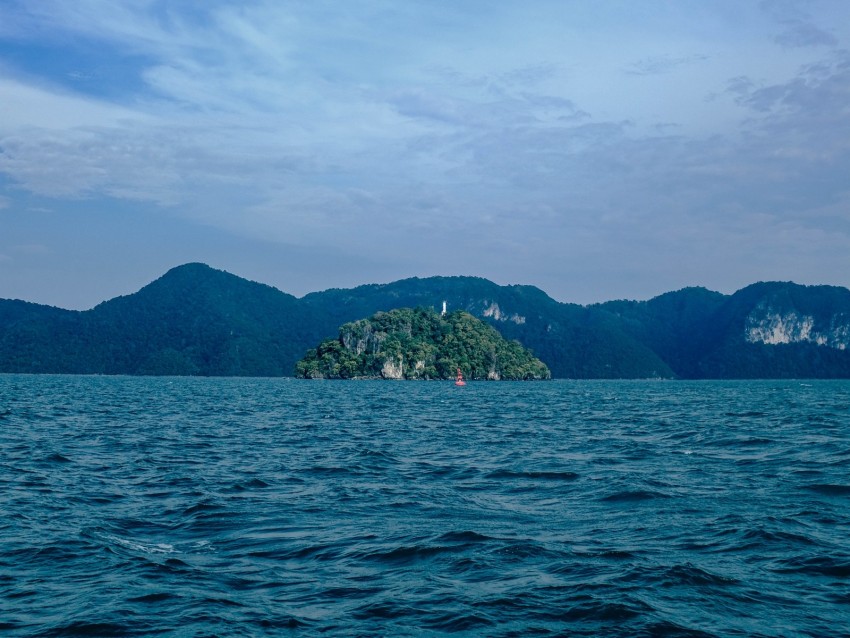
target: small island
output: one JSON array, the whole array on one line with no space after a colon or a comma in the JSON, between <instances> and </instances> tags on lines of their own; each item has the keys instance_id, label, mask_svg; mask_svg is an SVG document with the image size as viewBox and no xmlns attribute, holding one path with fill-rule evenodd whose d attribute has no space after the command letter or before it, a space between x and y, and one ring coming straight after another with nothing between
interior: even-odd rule
<instances>
[{"instance_id":1,"label":"small island","mask_svg":"<svg viewBox=\"0 0 850 638\"><path fill-rule=\"evenodd\" d=\"M459 369L468 380L538 380L551 378L549 368L518 342L505 340L494 328L463 310L441 315L429 308L403 308L377 313L369 318L343 324L339 330L339 338L323 340L317 348L309 350L304 358L296 364L295 376L308 379L453 379Z\"/></svg>"}]
</instances>

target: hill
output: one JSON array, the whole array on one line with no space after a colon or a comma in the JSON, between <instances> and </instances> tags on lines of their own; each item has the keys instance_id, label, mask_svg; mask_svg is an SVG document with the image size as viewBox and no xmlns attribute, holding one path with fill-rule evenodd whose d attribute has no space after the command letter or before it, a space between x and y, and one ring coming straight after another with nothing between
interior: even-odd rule
<instances>
[{"instance_id":1,"label":"hill","mask_svg":"<svg viewBox=\"0 0 850 638\"><path fill-rule=\"evenodd\" d=\"M174 269L134 294L109 300L86 312L69 312L42 306L28 307L24 313L11 302L9 307L0 306L0 371L53 372L95 374L151 374L239 376L269 376L292 375L294 362L304 354L305 344L314 338L313 333L300 334L296 298L268 286L248 281L201 264L188 264Z\"/></svg>"},{"instance_id":2,"label":"hill","mask_svg":"<svg viewBox=\"0 0 850 638\"><path fill-rule=\"evenodd\" d=\"M535 380L551 378L548 368L517 342L504 339L495 329L462 310L440 316L433 309L419 307L415 309L406 308L377 313L369 318L347 323L340 327L338 339L326 339L315 349L311 349L296 367L296 377L307 378L451 379L459 369L468 380Z\"/></svg>"},{"instance_id":3,"label":"hill","mask_svg":"<svg viewBox=\"0 0 850 638\"><path fill-rule=\"evenodd\" d=\"M616 301L597 305L598 310L610 313L622 322L624 331L649 347L668 363L679 378L850 378L850 289L831 286L804 286L789 282L759 282L727 296L700 288L690 288L665 294L645 302Z\"/></svg>"},{"instance_id":4,"label":"hill","mask_svg":"<svg viewBox=\"0 0 850 638\"><path fill-rule=\"evenodd\" d=\"M850 290L827 286L802 286L788 282L759 282L728 296L697 287L666 293L648 301L613 301L585 307L556 301L533 286L500 286L476 277L430 277L312 293L299 299L274 288L199 264L187 264L171 270L136 293L109 300L86 312L71 311L14 300L0 300L0 372L114 374L276 376L294 375L296 362L325 338L338 333L340 325L399 308L439 308L444 300L452 311L462 310L490 325L508 340L517 340L548 366L554 378L662 378L850 377Z\"/></svg>"}]
</instances>

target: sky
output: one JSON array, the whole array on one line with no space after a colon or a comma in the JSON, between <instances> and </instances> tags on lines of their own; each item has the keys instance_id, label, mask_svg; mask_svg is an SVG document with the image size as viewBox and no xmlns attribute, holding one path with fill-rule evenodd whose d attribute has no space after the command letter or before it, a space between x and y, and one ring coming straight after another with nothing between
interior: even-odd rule
<instances>
[{"instance_id":1,"label":"sky","mask_svg":"<svg viewBox=\"0 0 850 638\"><path fill-rule=\"evenodd\" d=\"M209 0L203 3L159 0L0 0L0 296L79 310L139 289L179 264L198 261L293 294L436 275L474 275L499 283L536 285L559 301L585 304L615 299L644 299L692 285L729 293L760 280L850 286L850 3L845 0L429 0Z\"/></svg>"}]
</instances>

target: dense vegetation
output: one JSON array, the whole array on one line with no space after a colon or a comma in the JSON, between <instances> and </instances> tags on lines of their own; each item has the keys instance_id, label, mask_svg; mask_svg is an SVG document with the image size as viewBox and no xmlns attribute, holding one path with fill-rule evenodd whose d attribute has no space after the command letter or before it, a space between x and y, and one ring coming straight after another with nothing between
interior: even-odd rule
<instances>
[{"instance_id":1,"label":"dense vegetation","mask_svg":"<svg viewBox=\"0 0 850 638\"><path fill-rule=\"evenodd\" d=\"M689 288L665 294L645 302L625 301L608 302L595 307L622 320L623 330L647 345L670 365L677 377L693 379L706 378L850 378L850 289L831 286L803 286L788 282L759 282L728 296L701 288ZM766 320L770 315L811 319L811 332L832 333L844 338L843 347L831 347L810 342L766 344L748 342L745 338L746 325L751 318Z\"/></svg>"},{"instance_id":2,"label":"dense vegetation","mask_svg":"<svg viewBox=\"0 0 850 638\"><path fill-rule=\"evenodd\" d=\"M174 269L134 294L113 299L83 313L12 300L0 300L0 372L113 374L278 376L294 374L298 359L341 325L381 311L419 307L437 309L445 300L452 311L463 310L497 329L506 339L519 341L545 363L555 378L707 378L850 377L850 289L826 286L803 286L782 282L757 283L729 296L695 287L668 293L647 301L613 301L586 307L556 301L532 286L503 286L475 277L435 277L313 293L299 299L275 289L199 264L189 264ZM812 340L778 344L751 343L744 337L749 321L770 316L807 318L812 334L831 335L829 345Z\"/></svg>"},{"instance_id":3,"label":"dense vegetation","mask_svg":"<svg viewBox=\"0 0 850 638\"><path fill-rule=\"evenodd\" d=\"M459 369L467 379L512 380L544 379L551 377L548 368L517 342L504 339L495 329L462 310L441 317L434 310L420 307L415 309L406 308L377 313L370 318L344 324L337 339L326 339L316 348L309 351L296 367L296 375L303 378L331 378L338 379L359 378L452 379Z\"/></svg>"},{"instance_id":4,"label":"dense vegetation","mask_svg":"<svg viewBox=\"0 0 850 638\"><path fill-rule=\"evenodd\" d=\"M233 275L198 264L191 264L176 269L134 294L105 302L86 312L73 312L29 304L21 309L21 302L5 301L0 306L0 371L104 374L254 376L291 376L294 363L303 353L314 336L305 322L299 320L296 298L268 286L246 281Z\"/></svg>"}]
</instances>

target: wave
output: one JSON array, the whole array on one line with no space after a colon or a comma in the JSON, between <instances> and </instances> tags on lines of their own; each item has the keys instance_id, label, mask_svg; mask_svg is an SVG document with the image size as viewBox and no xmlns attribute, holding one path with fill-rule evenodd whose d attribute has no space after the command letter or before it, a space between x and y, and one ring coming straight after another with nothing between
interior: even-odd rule
<instances>
[{"instance_id":1,"label":"wave","mask_svg":"<svg viewBox=\"0 0 850 638\"><path fill-rule=\"evenodd\" d=\"M670 495L660 492L648 490L626 490L604 496L598 499L600 502L617 503L630 503L646 501L650 501L658 499L667 499L672 498Z\"/></svg>"},{"instance_id":2,"label":"wave","mask_svg":"<svg viewBox=\"0 0 850 638\"><path fill-rule=\"evenodd\" d=\"M72 636L107 636L111 637L136 636L146 635L141 628L122 623L87 621L74 621L69 623L56 626L50 629L34 634L34 638L56 638Z\"/></svg>"},{"instance_id":3,"label":"wave","mask_svg":"<svg viewBox=\"0 0 850 638\"><path fill-rule=\"evenodd\" d=\"M497 624L492 618L483 615L458 613L449 613L440 615L430 619L426 619L422 624L423 627L431 630L449 633L481 631L486 627L491 627Z\"/></svg>"},{"instance_id":4,"label":"wave","mask_svg":"<svg viewBox=\"0 0 850 638\"><path fill-rule=\"evenodd\" d=\"M782 544L790 546L800 545L809 546L819 545L817 541L802 534L777 530L769 530L762 528L746 530L741 536L742 541L749 547L753 546L750 542L755 541L756 545L769 544Z\"/></svg>"},{"instance_id":5,"label":"wave","mask_svg":"<svg viewBox=\"0 0 850 638\"><path fill-rule=\"evenodd\" d=\"M811 484L802 486L803 489L823 495L830 496L850 496L850 485L844 484Z\"/></svg>"},{"instance_id":6,"label":"wave","mask_svg":"<svg viewBox=\"0 0 850 638\"><path fill-rule=\"evenodd\" d=\"M174 545L169 543L155 542L143 542L103 533L98 533L94 535L113 547L118 547L140 553L147 554L174 554L176 551Z\"/></svg>"},{"instance_id":7,"label":"wave","mask_svg":"<svg viewBox=\"0 0 850 638\"><path fill-rule=\"evenodd\" d=\"M225 491L238 493L256 489L262 489L270 487L270 484L258 478L254 478L243 483L234 483Z\"/></svg>"},{"instance_id":8,"label":"wave","mask_svg":"<svg viewBox=\"0 0 850 638\"><path fill-rule=\"evenodd\" d=\"M168 592L155 592L157 593L152 593L128 598L127 601L133 603L155 604L170 600L179 599L179 596Z\"/></svg>"},{"instance_id":9,"label":"wave","mask_svg":"<svg viewBox=\"0 0 850 638\"><path fill-rule=\"evenodd\" d=\"M656 638L717 638L718 634L714 634L701 630L688 628L671 621L664 620L659 622L648 624L642 634Z\"/></svg>"},{"instance_id":10,"label":"wave","mask_svg":"<svg viewBox=\"0 0 850 638\"><path fill-rule=\"evenodd\" d=\"M644 617L656 610L646 602L635 600L631 600L626 602L599 600L589 596L590 600L577 603L564 610L539 613L532 615L536 619L556 620L567 623L594 621L604 623L620 623Z\"/></svg>"},{"instance_id":11,"label":"wave","mask_svg":"<svg viewBox=\"0 0 850 638\"><path fill-rule=\"evenodd\" d=\"M443 554L448 554L462 552L463 548L456 545L415 545L413 546L401 546L388 549L368 552L363 555L363 559L384 563L403 564L415 563L427 559Z\"/></svg>"},{"instance_id":12,"label":"wave","mask_svg":"<svg viewBox=\"0 0 850 638\"><path fill-rule=\"evenodd\" d=\"M800 556L776 561L777 566L772 569L775 573L790 573L825 576L844 579L850 577L850 557L841 558L826 556Z\"/></svg>"},{"instance_id":13,"label":"wave","mask_svg":"<svg viewBox=\"0 0 850 638\"><path fill-rule=\"evenodd\" d=\"M449 542L468 543L487 542L485 541L496 540L492 537L472 531L461 531L457 532L447 532L441 535L437 539L438 542Z\"/></svg>"},{"instance_id":14,"label":"wave","mask_svg":"<svg viewBox=\"0 0 850 638\"><path fill-rule=\"evenodd\" d=\"M524 471L502 470L495 470L485 475L485 478L492 479L508 479L512 480L519 479L552 481L573 481L581 477L578 473L570 471Z\"/></svg>"},{"instance_id":15,"label":"wave","mask_svg":"<svg viewBox=\"0 0 850 638\"><path fill-rule=\"evenodd\" d=\"M665 571L663 578L665 586L729 586L739 583L738 579L713 573L689 563L672 566Z\"/></svg>"},{"instance_id":16,"label":"wave","mask_svg":"<svg viewBox=\"0 0 850 638\"><path fill-rule=\"evenodd\" d=\"M226 509L223 504L209 501L203 501L192 505L183 510L183 515L192 515L200 513L215 512L220 512Z\"/></svg>"}]
</instances>

